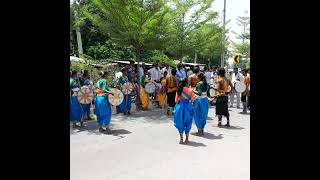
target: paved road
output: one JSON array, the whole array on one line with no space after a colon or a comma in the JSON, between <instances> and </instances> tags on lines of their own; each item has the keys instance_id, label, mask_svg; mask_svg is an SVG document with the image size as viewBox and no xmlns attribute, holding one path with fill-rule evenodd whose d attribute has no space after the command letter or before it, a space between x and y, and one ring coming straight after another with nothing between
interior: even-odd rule
<instances>
[{"instance_id":1,"label":"paved road","mask_svg":"<svg viewBox=\"0 0 320 180\"><path fill-rule=\"evenodd\" d=\"M150 112L138 112L130 116L118 115L113 115L111 121L111 127L114 131L113 135L105 135L98 132L96 122L88 122L86 128L80 131L70 128L71 168L71 180L174 180L178 179L189 180L250 180L250 115L245 115L239 114L240 109L230 108L231 120L231 128L218 128L214 108L210 108L204 137L190 136L190 145L182 145L178 144L179 138L178 132L173 125L172 116L168 118L163 110L154 110ZM191 132L196 131L194 122Z\"/></svg>"}]
</instances>

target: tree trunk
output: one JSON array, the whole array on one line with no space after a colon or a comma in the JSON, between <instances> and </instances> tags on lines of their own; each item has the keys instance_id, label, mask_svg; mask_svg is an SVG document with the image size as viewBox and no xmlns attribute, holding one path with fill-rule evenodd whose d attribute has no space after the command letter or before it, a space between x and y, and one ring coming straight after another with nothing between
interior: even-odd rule
<instances>
[{"instance_id":1,"label":"tree trunk","mask_svg":"<svg viewBox=\"0 0 320 180\"><path fill-rule=\"evenodd\" d=\"M197 63L197 53L195 53L194 63Z\"/></svg>"},{"instance_id":2,"label":"tree trunk","mask_svg":"<svg viewBox=\"0 0 320 180\"><path fill-rule=\"evenodd\" d=\"M136 48L136 62L138 63L137 66L137 75L138 75L137 79L139 80L140 78L140 71L139 73L140 63L141 49L140 47L136 47L135 50ZM138 80L139 84L139 86L141 82L139 81Z\"/></svg>"}]
</instances>

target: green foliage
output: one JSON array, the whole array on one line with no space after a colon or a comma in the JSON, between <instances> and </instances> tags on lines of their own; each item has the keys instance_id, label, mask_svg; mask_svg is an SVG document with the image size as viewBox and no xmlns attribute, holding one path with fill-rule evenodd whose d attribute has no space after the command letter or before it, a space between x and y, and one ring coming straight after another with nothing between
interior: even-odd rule
<instances>
[{"instance_id":1,"label":"green foliage","mask_svg":"<svg viewBox=\"0 0 320 180\"><path fill-rule=\"evenodd\" d=\"M177 67L176 66L173 60L171 59L165 54L160 51L156 50L152 51L145 50L147 51L143 51L141 55L141 58L143 62L151 63L155 62L163 64L168 64L173 67Z\"/></svg>"}]
</instances>

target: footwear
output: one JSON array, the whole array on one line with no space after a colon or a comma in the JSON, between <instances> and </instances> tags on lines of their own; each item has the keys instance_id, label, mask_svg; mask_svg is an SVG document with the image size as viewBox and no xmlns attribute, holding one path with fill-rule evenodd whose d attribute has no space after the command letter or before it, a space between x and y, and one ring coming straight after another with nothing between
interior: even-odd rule
<instances>
[{"instance_id":1,"label":"footwear","mask_svg":"<svg viewBox=\"0 0 320 180\"><path fill-rule=\"evenodd\" d=\"M128 111L127 114L130 115L131 115L130 111Z\"/></svg>"},{"instance_id":2,"label":"footwear","mask_svg":"<svg viewBox=\"0 0 320 180\"><path fill-rule=\"evenodd\" d=\"M230 127L230 125L228 121L226 125L224 126L229 127Z\"/></svg>"},{"instance_id":3,"label":"footwear","mask_svg":"<svg viewBox=\"0 0 320 180\"><path fill-rule=\"evenodd\" d=\"M218 122L218 127L222 127L221 121Z\"/></svg>"},{"instance_id":4,"label":"footwear","mask_svg":"<svg viewBox=\"0 0 320 180\"><path fill-rule=\"evenodd\" d=\"M80 123L80 127L83 127L84 126L84 122L82 120Z\"/></svg>"},{"instance_id":5,"label":"footwear","mask_svg":"<svg viewBox=\"0 0 320 180\"><path fill-rule=\"evenodd\" d=\"M127 115L127 112L125 110L123 114L126 115Z\"/></svg>"},{"instance_id":6,"label":"footwear","mask_svg":"<svg viewBox=\"0 0 320 180\"><path fill-rule=\"evenodd\" d=\"M167 115L169 115L170 111L169 107L167 110Z\"/></svg>"},{"instance_id":7,"label":"footwear","mask_svg":"<svg viewBox=\"0 0 320 180\"><path fill-rule=\"evenodd\" d=\"M104 133L106 130L102 128L99 128L99 132L102 133Z\"/></svg>"},{"instance_id":8,"label":"footwear","mask_svg":"<svg viewBox=\"0 0 320 180\"><path fill-rule=\"evenodd\" d=\"M201 136L205 135L204 134L204 129L201 129Z\"/></svg>"}]
</instances>

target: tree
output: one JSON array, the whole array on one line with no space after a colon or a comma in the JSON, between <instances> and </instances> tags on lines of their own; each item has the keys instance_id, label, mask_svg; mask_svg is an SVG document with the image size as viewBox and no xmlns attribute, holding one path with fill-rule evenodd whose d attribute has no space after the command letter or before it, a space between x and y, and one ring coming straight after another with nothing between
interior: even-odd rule
<instances>
[{"instance_id":1,"label":"tree","mask_svg":"<svg viewBox=\"0 0 320 180\"><path fill-rule=\"evenodd\" d=\"M186 53L190 51L194 46L192 37L194 32L204 24L209 21L214 19L217 17L217 13L213 11L209 10L213 0L171 0L170 3L170 15L173 19L173 23L171 24L174 30L172 32L170 44L167 50L169 53L182 61L182 59Z\"/></svg>"},{"instance_id":2,"label":"tree","mask_svg":"<svg viewBox=\"0 0 320 180\"><path fill-rule=\"evenodd\" d=\"M133 0L129 1L115 0L91 0L93 7L88 6L83 10L83 14L88 18L105 34L109 34L112 40L118 44L124 46L133 46L135 50L136 61L140 62L141 49L150 49L161 48L161 46L167 39L166 27L169 19L167 16L168 9L165 0Z\"/></svg>"},{"instance_id":3,"label":"tree","mask_svg":"<svg viewBox=\"0 0 320 180\"><path fill-rule=\"evenodd\" d=\"M237 23L242 29L241 33L232 32L237 35L237 39L238 39L242 42L238 43L232 42L233 44L233 46L236 52L242 56L242 67L243 65L243 61L248 61L248 60L250 57L250 18L249 16L239 16L237 19ZM247 64L248 64L248 62L244 62Z\"/></svg>"}]
</instances>

